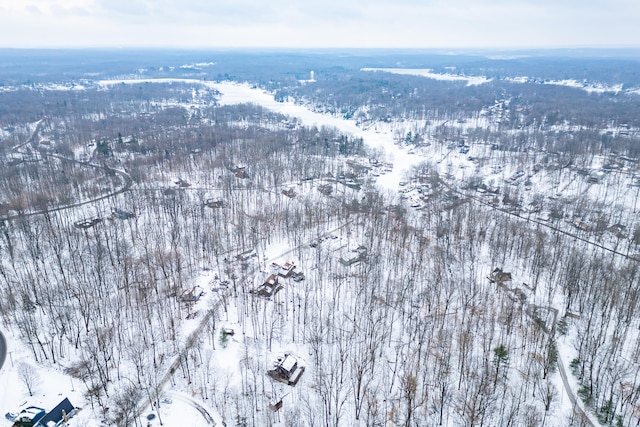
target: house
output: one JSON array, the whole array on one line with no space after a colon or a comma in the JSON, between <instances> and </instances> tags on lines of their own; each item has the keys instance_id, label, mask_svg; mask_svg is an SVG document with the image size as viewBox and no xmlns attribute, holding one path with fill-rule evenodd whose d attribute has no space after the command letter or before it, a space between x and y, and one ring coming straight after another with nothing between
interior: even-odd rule
<instances>
[{"instance_id":1,"label":"house","mask_svg":"<svg viewBox=\"0 0 640 427\"><path fill-rule=\"evenodd\" d=\"M267 374L276 380L292 386L296 385L301 376L305 370L305 366L299 366L298 360L292 354L285 353L285 354L278 356L271 369L267 370Z\"/></svg>"},{"instance_id":2,"label":"house","mask_svg":"<svg viewBox=\"0 0 640 427\"><path fill-rule=\"evenodd\" d=\"M58 405L39 420L35 427L42 427L57 426L62 421L66 422L76 414L76 409L71 403L67 397L58 404Z\"/></svg>"},{"instance_id":3,"label":"house","mask_svg":"<svg viewBox=\"0 0 640 427\"><path fill-rule=\"evenodd\" d=\"M591 229L591 228L588 224L584 222L579 219L575 219L572 224L577 228L581 230L588 231L592 230Z\"/></svg>"},{"instance_id":4,"label":"house","mask_svg":"<svg viewBox=\"0 0 640 427\"><path fill-rule=\"evenodd\" d=\"M257 289L252 292L257 294L268 298L272 296L279 291L282 287L278 280L279 276L275 274L270 274L267 278Z\"/></svg>"},{"instance_id":5,"label":"house","mask_svg":"<svg viewBox=\"0 0 640 427\"><path fill-rule=\"evenodd\" d=\"M500 285L501 285L507 282L510 282L512 279L511 273L505 272L501 269L499 268L495 268L492 272L489 277L489 279L492 283L496 283Z\"/></svg>"},{"instance_id":6,"label":"house","mask_svg":"<svg viewBox=\"0 0 640 427\"><path fill-rule=\"evenodd\" d=\"M223 200L219 199L215 199L211 198L212 199L207 199L205 202L205 206L212 208L220 208L224 207L224 203Z\"/></svg>"},{"instance_id":7,"label":"house","mask_svg":"<svg viewBox=\"0 0 640 427\"><path fill-rule=\"evenodd\" d=\"M112 211L112 216L118 219L123 220L127 220L135 217L135 214L133 213L118 209L116 209Z\"/></svg>"},{"instance_id":8,"label":"house","mask_svg":"<svg viewBox=\"0 0 640 427\"><path fill-rule=\"evenodd\" d=\"M360 246L351 252L355 252L355 255L349 258L339 257L339 261L342 265L347 267L366 259L368 254L367 248L363 246Z\"/></svg>"},{"instance_id":9,"label":"house","mask_svg":"<svg viewBox=\"0 0 640 427\"><path fill-rule=\"evenodd\" d=\"M199 286L195 286L190 290L185 290L181 295L180 300L184 302L197 302L205 293L203 288Z\"/></svg>"},{"instance_id":10,"label":"house","mask_svg":"<svg viewBox=\"0 0 640 427\"><path fill-rule=\"evenodd\" d=\"M273 288L277 286L278 284L278 276L274 275L276 274L273 274L269 275L263 284L265 285Z\"/></svg>"},{"instance_id":11,"label":"house","mask_svg":"<svg viewBox=\"0 0 640 427\"><path fill-rule=\"evenodd\" d=\"M286 189L282 190L282 194L287 197L292 198L293 198L297 195L296 194L293 188L288 188L290 189Z\"/></svg>"},{"instance_id":12,"label":"house","mask_svg":"<svg viewBox=\"0 0 640 427\"><path fill-rule=\"evenodd\" d=\"M296 267L293 262L287 262L280 266L280 267L278 271L278 275L282 277L287 278L291 277Z\"/></svg>"},{"instance_id":13,"label":"house","mask_svg":"<svg viewBox=\"0 0 640 427\"><path fill-rule=\"evenodd\" d=\"M327 196L331 195L333 191L333 185L329 184L322 184L317 186L318 190L318 191Z\"/></svg>"},{"instance_id":14,"label":"house","mask_svg":"<svg viewBox=\"0 0 640 427\"><path fill-rule=\"evenodd\" d=\"M14 422L13 427L31 427L35 425L46 414L45 409L33 406L29 406L16 415L13 420ZM9 417L9 414L6 415Z\"/></svg>"},{"instance_id":15,"label":"house","mask_svg":"<svg viewBox=\"0 0 640 427\"><path fill-rule=\"evenodd\" d=\"M86 229L90 228L99 223L102 221L102 218L94 217L96 218L90 218L81 220L74 222L74 227L82 229Z\"/></svg>"},{"instance_id":16,"label":"house","mask_svg":"<svg viewBox=\"0 0 640 427\"><path fill-rule=\"evenodd\" d=\"M185 180L181 178L178 178L178 179L174 181L174 184L181 188L186 188L191 186L191 184Z\"/></svg>"},{"instance_id":17,"label":"house","mask_svg":"<svg viewBox=\"0 0 640 427\"><path fill-rule=\"evenodd\" d=\"M597 170L595 171L591 171L589 174L588 182L591 183L600 183L601 181L605 176L605 172L601 170Z\"/></svg>"}]
</instances>

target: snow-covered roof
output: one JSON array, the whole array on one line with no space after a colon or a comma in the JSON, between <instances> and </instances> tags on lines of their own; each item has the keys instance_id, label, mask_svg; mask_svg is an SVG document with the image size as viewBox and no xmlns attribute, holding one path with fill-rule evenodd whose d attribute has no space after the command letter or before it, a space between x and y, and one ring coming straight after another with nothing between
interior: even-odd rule
<instances>
[{"instance_id":1,"label":"snow-covered roof","mask_svg":"<svg viewBox=\"0 0 640 427\"><path fill-rule=\"evenodd\" d=\"M297 361L293 356L289 355L285 355L285 356L280 365L283 369L289 372L291 372L295 367L297 363Z\"/></svg>"},{"instance_id":2,"label":"snow-covered roof","mask_svg":"<svg viewBox=\"0 0 640 427\"><path fill-rule=\"evenodd\" d=\"M40 416L44 415L45 411L43 408L36 407L34 406L30 406L21 411L19 416L21 417L26 416L33 420L35 418L40 415Z\"/></svg>"}]
</instances>

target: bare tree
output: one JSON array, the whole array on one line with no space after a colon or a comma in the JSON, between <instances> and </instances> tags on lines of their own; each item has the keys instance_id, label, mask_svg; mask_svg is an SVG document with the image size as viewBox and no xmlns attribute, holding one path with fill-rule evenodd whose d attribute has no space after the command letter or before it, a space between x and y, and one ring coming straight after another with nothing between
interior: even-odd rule
<instances>
[{"instance_id":1,"label":"bare tree","mask_svg":"<svg viewBox=\"0 0 640 427\"><path fill-rule=\"evenodd\" d=\"M25 362L21 362L18 366L17 371L19 378L27 389L30 396L33 396L34 391L40 383L41 379L35 367Z\"/></svg>"}]
</instances>

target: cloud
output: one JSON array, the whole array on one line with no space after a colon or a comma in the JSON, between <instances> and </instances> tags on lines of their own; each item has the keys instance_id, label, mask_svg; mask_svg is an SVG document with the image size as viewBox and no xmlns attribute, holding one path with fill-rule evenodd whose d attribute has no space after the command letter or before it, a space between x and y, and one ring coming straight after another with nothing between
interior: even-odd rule
<instances>
[{"instance_id":1,"label":"cloud","mask_svg":"<svg viewBox=\"0 0 640 427\"><path fill-rule=\"evenodd\" d=\"M315 0L211 0L26 0L22 1L0 0L0 46L56 45L141 46L277 46L302 47L517 47L595 45L640 45L640 35L635 24L640 18L640 2L628 0L611 0L604 6L602 2L570 0L404 0Z\"/></svg>"},{"instance_id":2,"label":"cloud","mask_svg":"<svg viewBox=\"0 0 640 427\"><path fill-rule=\"evenodd\" d=\"M250 0L218 0L211 2L192 0L177 1L173 0L160 0L156 1L138 0L96 0L95 7L97 14L103 17L132 20L137 22L154 23L193 24L214 24L218 22L233 22L237 24L241 24L271 17L278 9L270 2L262 2Z\"/></svg>"},{"instance_id":3,"label":"cloud","mask_svg":"<svg viewBox=\"0 0 640 427\"><path fill-rule=\"evenodd\" d=\"M40 15L44 15L45 14L38 6L34 5L28 5L27 4L26 9L30 14Z\"/></svg>"},{"instance_id":4,"label":"cloud","mask_svg":"<svg viewBox=\"0 0 640 427\"><path fill-rule=\"evenodd\" d=\"M87 15L92 13L91 8L93 1L89 0L29 0L20 2L0 0L0 11L2 11L5 18L12 19L29 19L29 17L36 18L46 16L53 17L81 15Z\"/></svg>"}]
</instances>

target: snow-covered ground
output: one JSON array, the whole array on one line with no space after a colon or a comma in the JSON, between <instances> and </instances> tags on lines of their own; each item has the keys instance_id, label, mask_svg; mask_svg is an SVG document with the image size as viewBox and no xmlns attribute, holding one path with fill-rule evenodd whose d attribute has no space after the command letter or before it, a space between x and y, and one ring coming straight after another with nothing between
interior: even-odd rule
<instances>
[{"instance_id":1,"label":"snow-covered ground","mask_svg":"<svg viewBox=\"0 0 640 427\"><path fill-rule=\"evenodd\" d=\"M18 412L28 406L37 406L48 411L52 409L66 397L76 406L80 406L84 399L82 395L82 385L53 369L44 368L33 359L33 354L25 347L23 343L15 339L11 331L5 331L8 350L7 358L3 367L0 371L0 426L10 426L14 424L5 417L6 412ZM22 364L27 364L32 370L30 375L33 386L33 396L30 396L24 382L21 378L20 370ZM80 415L84 415L82 410Z\"/></svg>"},{"instance_id":2,"label":"snow-covered ground","mask_svg":"<svg viewBox=\"0 0 640 427\"><path fill-rule=\"evenodd\" d=\"M187 393L175 391L166 391L159 408L147 408L137 421L141 427L157 427L161 426L172 427L201 427L222 426L222 419L214 410L210 408L208 403L194 398Z\"/></svg>"},{"instance_id":3,"label":"snow-covered ground","mask_svg":"<svg viewBox=\"0 0 640 427\"><path fill-rule=\"evenodd\" d=\"M270 94L245 84L200 82L196 80L166 79L150 81L190 83L207 86L220 92L220 104L225 105L241 103L254 103L274 111L295 117L307 126L331 126L357 137L361 137L369 147L381 149L386 153L386 160L393 163L392 172L377 177L377 183L384 189L397 190L412 166L429 159L450 180L466 180L476 172L489 181L503 181L517 175L510 185L519 186L528 178L534 186L546 186L548 182L530 170L520 172L515 166L494 165L477 166L468 156L482 154L486 147L471 147L470 153L462 153L457 146L435 145L425 149L412 149L397 143L397 134L391 127L361 128L353 121L317 113L304 106L289 102L276 102ZM266 326L238 322L230 319L242 319L242 315L234 311L241 304L231 305L221 320L223 327L238 330L238 335L212 353L201 357L205 364L219 368L217 381L228 386L240 388L242 381L237 372L240 363L254 363L261 368L267 365L280 351L289 351L299 356L302 361L311 354L306 346L294 345L277 348L265 350L266 345L251 347L245 345L245 340L257 341L266 334L259 329ZM29 361L32 353L8 334L11 352L0 376L0 382L9 386L0 391L0 408L15 408L25 401L49 409L64 397L69 397L73 403L85 401L69 378L47 368L38 367L41 383L35 397L29 399L18 376L16 360ZM159 410L150 407L145 409L139 422L144 426L147 421L146 415L153 412L158 416L151 421L151 425L159 425L161 419L166 426L210 425L210 417L220 423L220 418L205 400L184 394L188 388L182 380L168 387ZM182 323L181 335L184 343L190 334L196 330L205 311L217 301L217 294L211 288L214 272L207 269L186 286L200 286L207 294L191 309L199 315ZM313 268L294 256L295 249L285 241L274 241L256 249L259 260L267 270L269 263L292 261L309 271ZM567 172L559 176L553 189L544 187L541 191L576 196L583 193L595 193L600 185L588 185ZM275 308L305 297L305 286L313 286L306 282L302 285L289 287L272 301L258 301L255 305L273 304ZM299 395L305 386L297 388L287 398L286 387L275 384L272 398L284 398L285 405L294 404L294 392ZM82 412L71 422L71 426L97 425L89 410ZM558 402L562 408L557 416L558 426L562 421L560 415L572 410L563 391ZM334 253L340 248L342 235L335 233L336 242L326 246ZM140 80L100 82L105 87L118 83L139 83ZM559 347L563 358L572 353L568 345L564 344ZM281 335L287 336L296 332L288 326L282 328ZM411 188L408 198L417 197L417 188ZM562 390L562 384L556 374L555 380L558 390ZM543 297L542 292L532 296L538 303ZM260 271L252 280L259 281L265 271ZM517 271L519 266L506 264L505 267ZM308 366L307 378L313 373L313 366ZM561 307L562 301L554 301L554 305ZM327 289L327 298L332 297Z\"/></svg>"},{"instance_id":4,"label":"snow-covered ground","mask_svg":"<svg viewBox=\"0 0 640 427\"><path fill-rule=\"evenodd\" d=\"M636 88L632 88L624 89L623 84L609 85L597 82L579 81L574 79L554 80L545 80L541 81L524 76L505 78L505 80L515 83L539 83L547 85L554 85L571 87L583 90L590 93L618 93L623 91L630 94L638 94L640 90ZM380 72L384 72L402 75L406 75L419 76L436 80L451 81L466 81L468 86L483 84L492 81L492 79L484 76L467 76L455 74L443 73L436 73L431 69L391 68L363 68L362 71Z\"/></svg>"},{"instance_id":5,"label":"snow-covered ground","mask_svg":"<svg viewBox=\"0 0 640 427\"><path fill-rule=\"evenodd\" d=\"M77 413L69 422L69 427L83 427L104 426L87 404L83 391L85 387L80 381L60 372L60 368L67 365L67 360L58 360L58 366L54 367L46 363L35 362L33 354L22 342L15 339L13 333L6 333L8 352L6 362L0 372L0 427L8 427L14 424L4 415L9 412L17 413L29 406L36 406L48 412L65 398L69 399L71 403L79 409ZM142 409L140 417L136 420L136 426L201 427L222 426L222 417L205 402L180 390L180 384L175 387L167 387L162 396L160 408L148 406ZM217 297L216 293L209 290L215 273L211 271L204 271L192 282L193 286L200 286L207 290L205 297L193 308L194 312L203 312ZM196 329L201 317L184 321L182 335L186 337ZM29 394L24 378L26 374L21 374L21 366L25 363L32 369L29 375L33 396ZM226 355L231 366L238 361L233 354L222 352L218 359L223 361Z\"/></svg>"}]
</instances>

